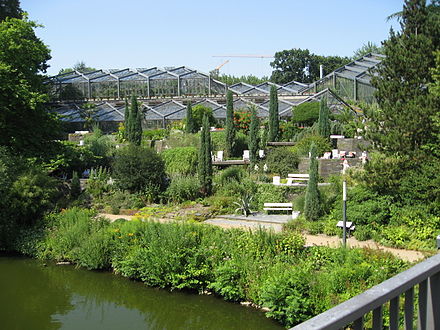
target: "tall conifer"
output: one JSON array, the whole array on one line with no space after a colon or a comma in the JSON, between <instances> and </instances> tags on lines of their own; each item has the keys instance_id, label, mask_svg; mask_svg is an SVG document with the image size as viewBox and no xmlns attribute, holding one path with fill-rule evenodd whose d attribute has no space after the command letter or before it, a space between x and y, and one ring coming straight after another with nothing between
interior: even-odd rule
<instances>
[{"instance_id":1,"label":"tall conifer","mask_svg":"<svg viewBox=\"0 0 440 330\"><path fill-rule=\"evenodd\" d=\"M278 102L278 98L276 86L272 85L270 91L269 115L269 131L268 140L271 141L277 141L279 132L279 121Z\"/></svg>"},{"instance_id":2,"label":"tall conifer","mask_svg":"<svg viewBox=\"0 0 440 330\"><path fill-rule=\"evenodd\" d=\"M186 133L190 134L196 132L195 124L194 122L192 110L192 105L190 101L187 106L186 121L186 125L185 129Z\"/></svg>"},{"instance_id":3,"label":"tall conifer","mask_svg":"<svg viewBox=\"0 0 440 330\"><path fill-rule=\"evenodd\" d=\"M434 66L433 51L440 48L440 20L430 20L428 13L425 0L405 0L401 22L401 31L397 33L391 30L389 39L384 42L384 51L386 56L377 67L377 74L372 79L372 85L377 89L375 94L380 110L365 112L369 120L367 124L366 137L375 143L376 147L386 153L415 156L424 150L424 146L435 142L433 116L438 111L428 91L427 85L433 80L429 70Z\"/></svg>"},{"instance_id":4,"label":"tall conifer","mask_svg":"<svg viewBox=\"0 0 440 330\"><path fill-rule=\"evenodd\" d=\"M249 133L249 141L250 161L252 166L256 163L258 159L259 137L259 120L256 113L256 109L252 107L251 114L251 119Z\"/></svg>"},{"instance_id":5,"label":"tall conifer","mask_svg":"<svg viewBox=\"0 0 440 330\"><path fill-rule=\"evenodd\" d=\"M199 153L198 172L199 179L201 187L202 194L206 196L211 195L212 187L212 171L211 144L209 118L205 115L202 122L202 127Z\"/></svg>"},{"instance_id":6,"label":"tall conifer","mask_svg":"<svg viewBox=\"0 0 440 330\"><path fill-rule=\"evenodd\" d=\"M226 141L226 153L228 157L232 156L235 139L234 115L233 102L233 95L231 91L230 90L227 92L226 103L227 110L226 115L226 131L225 135Z\"/></svg>"},{"instance_id":7,"label":"tall conifer","mask_svg":"<svg viewBox=\"0 0 440 330\"><path fill-rule=\"evenodd\" d=\"M320 201L320 196L318 188L318 171L317 150L316 145L312 142L310 149L310 156L309 179L305 197L304 214L307 220L313 221L318 219L320 215L321 208Z\"/></svg>"},{"instance_id":8,"label":"tall conifer","mask_svg":"<svg viewBox=\"0 0 440 330\"><path fill-rule=\"evenodd\" d=\"M128 141L130 134L130 130L131 122L130 124L131 116L131 109L129 106L127 98L125 98L125 104L124 123L125 130L124 135L124 139Z\"/></svg>"},{"instance_id":9,"label":"tall conifer","mask_svg":"<svg viewBox=\"0 0 440 330\"><path fill-rule=\"evenodd\" d=\"M330 126L329 109L327 105L327 98L323 97L320 102L320 109L318 123L318 129L319 135L327 139L329 139L330 133Z\"/></svg>"},{"instance_id":10,"label":"tall conifer","mask_svg":"<svg viewBox=\"0 0 440 330\"><path fill-rule=\"evenodd\" d=\"M133 95L131 101L129 120L129 121L128 125L129 129L127 136L127 140L132 143L139 146L141 144L142 136L142 116L140 111L139 110L138 104L136 96Z\"/></svg>"}]
</instances>

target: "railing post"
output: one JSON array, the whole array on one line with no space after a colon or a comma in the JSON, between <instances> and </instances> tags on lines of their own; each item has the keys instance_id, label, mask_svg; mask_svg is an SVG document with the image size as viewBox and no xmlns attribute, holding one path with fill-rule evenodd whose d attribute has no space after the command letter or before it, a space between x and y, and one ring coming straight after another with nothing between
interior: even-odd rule
<instances>
[{"instance_id":1,"label":"railing post","mask_svg":"<svg viewBox=\"0 0 440 330\"><path fill-rule=\"evenodd\" d=\"M437 273L429 278L428 293L427 325L429 329L440 329L440 273Z\"/></svg>"},{"instance_id":2,"label":"railing post","mask_svg":"<svg viewBox=\"0 0 440 330\"><path fill-rule=\"evenodd\" d=\"M382 326L383 322L382 313L383 306L382 305L373 310L373 327L371 327L375 330L382 330Z\"/></svg>"},{"instance_id":3,"label":"railing post","mask_svg":"<svg viewBox=\"0 0 440 330\"><path fill-rule=\"evenodd\" d=\"M389 330L398 330L399 324L399 300L400 296L398 296L390 300L389 315L390 313L390 326Z\"/></svg>"},{"instance_id":4,"label":"railing post","mask_svg":"<svg viewBox=\"0 0 440 330\"><path fill-rule=\"evenodd\" d=\"M427 292L427 286L428 282L429 281L425 280L419 283L419 287L418 308L418 329L422 329L423 330L428 329L426 328L427 322L427 297L428 299Z\"/></svg>"},{"instance_id":5,"label":"railing post","mask_svg":"<svg viewBox=\"0 0 440 330\"><path fill-rule=\"evenodd\" d=\"M355 320L353 326L354 330L363 330L363 317L359 318L360 319Z\"/></svg>"},{"instance_id":6,"label":"railing post","mask_svg":"<svg viewBox=\"0 0 440 330\"><path fill-rule=\"evenodd\" d=\"M404 312L405 318L405 330L412 330L413 328L413 324L414 306L413 301L414 303L414 287L412 287L405 292Z\"/></svg>"}]
</instances>

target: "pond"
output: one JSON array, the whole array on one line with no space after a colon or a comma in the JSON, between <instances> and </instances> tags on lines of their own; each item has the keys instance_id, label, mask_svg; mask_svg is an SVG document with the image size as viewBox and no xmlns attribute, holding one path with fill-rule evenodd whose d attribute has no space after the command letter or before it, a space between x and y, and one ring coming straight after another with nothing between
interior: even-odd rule
<instances>
[{"instance_id":1,"label":"pond","mask_svg":"<svg viewBox=\"0 0 440 330\"><path fill-rule=\"evenodd\" d=\"M262 312L238 304L228 303L217 297L178 292L174 292L146 287L142 283L129 280L107 272L97 272L78 269L70 265L56 265L22 257L0 256L0 319L2 329L121 329L281 329L282 327L275 322L266 318Z\"/></svg>"}]
</instances>

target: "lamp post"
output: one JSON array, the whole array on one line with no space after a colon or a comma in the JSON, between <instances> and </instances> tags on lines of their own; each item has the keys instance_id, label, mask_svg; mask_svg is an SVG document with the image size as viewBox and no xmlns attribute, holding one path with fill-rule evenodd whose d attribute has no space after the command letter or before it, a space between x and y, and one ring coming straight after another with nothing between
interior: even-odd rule
<instances>
[{"instance_id":1,"label":"lamp post","mask_svg":"<svg viewBox=\"0 0 440 330\"><path fill-rule=\"evenodd\" d=\"M343 236L342 241L344 249L346 246L346 208L347 194L347 190L345 174L346 170L349 166L348 161L345 159L344 158L343 165L342 173L343 175Z\"/></svg>"}]
</instances>

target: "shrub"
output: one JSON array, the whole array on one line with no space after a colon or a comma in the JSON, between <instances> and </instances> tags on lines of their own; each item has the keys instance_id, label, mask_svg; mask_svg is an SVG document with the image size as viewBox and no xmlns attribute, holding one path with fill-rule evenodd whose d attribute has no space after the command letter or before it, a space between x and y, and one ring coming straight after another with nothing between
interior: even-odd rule
<instances>
[{"instance_id":1,"label":"shrub","mask_svg":"<svg viewBox=\"0 0 440 330\"><path fill-rule=\"evenodd\" d=\"M216 181L219 186L223 186L232 181L241 182L247 175L245 171L243 169L236 166L232 166L220 171L219 175L216 176Z\"/></svg>"},{"instance_id":2,"label":"shrub","mask_svg":"<svg viewBox=\"0 0 440 330\"><path fill-rule=\"evenodd\" d=\"M168 130L164 129L147 129L149 130L145 130L142 132L142 136L144 140L162 140L168 136Z\"/></svg>"},{"instance_id":3,"label":"shrub","mask_svg":"<svg viewBox=\"0 0 440 330\"><path fill-rule=\"evenodd\" d=\"M172 179L170 184L166 191L166 195L168 199L173 202L182 203L189 200L194 200L201 197L200 190L200 185L197 179L193 177L185 176L177 176Z\"/></svg>"},{"instance_id":4,"label":"shrub","mask_svg":"<svg viewBox=\"0 0 440 330\"><path fill-rule=\"evenodd\" d=\"M309 153L310 148L312 144L315 144L317 149L317 155L319 156L323 155L323 153L332 149L332 147L328 140L320 136L316 135L307 135L297 142L294 147L291 148L292 152L293 152L300 156L307 157Z\"/></svg>"},{"instance_id":5,"label":"shrub","mask_svg":"<svg viewBox=\"0 0 440 330\"><path fill-rule=\"evenodd\" d=\"M113 174L116 180L116 184L120 189L127 190L131 192L151 191L154 194L158 194L165 189L165 168L164 163L160 156L152 149L130 145L117 151L113 165Z\"/></svg>"},{"instance_id":6,"label":"shrub","mask_svg":"<svg viewBox=\"0 0 440 330\"><path fill-rule=\"evenodd\" d=\"M93 129L93 133L85 136L84 141L85 146L89 149L94 156L95 160L91 165L95 167L98 166L102 166L106 167L109 166L111 157L114 149L114 145L113 142L108 135L103 135L101 130L97 127Z\"/></svg>"},{"instance_id":7,"label":"shrub","mask_svg":"<svg viewBox=\"0 0 440 330\"><path fill-rule=\"evenodd\" d=\"M248 150L248 136L239 130L238 132L235 132L235 142L233 148L233 153L231 156L237 157L241 157L243 154L243 150ZM211 132L212 148L213 152L222 150L225 151L226 149L226 144L225 131Z\"/></svg>"},{"instance_id":8,"label":"shrub","mask_svg":"<svg viewBox=\"0 0 440 330\"><path fill-rule=\"evenodd\" d=\"M209 125L210 126L215 126L216 124L216 119L214 118L212 109L209 107L201 105L196 105L192 107L192 113L195 129L197 132L201 128L202 124L203 117L206 115L208 119Z\"/></svg>"},{"instance_id":9,"label":"shrub","mask_svg":"<svg viewBox=\"0 0 440 330\"><path fill-rule=\"evenodd\" d=\"M193 175L197 173L198 155L197 148L191 146L189 147L179 147L165 150L160 154L165 163L165 169L167 174L172 176L175 175Z\"/></svg>"},{"instance_id":10,"label":"shrub","mask_svg":"<svg viewBox=\"0 0 440 330\"><path fill-rule=\"evenodd\" d=\"M70 194L72 198L76 198L80 195L81 191L80 181L78 175L79 174L75 171L72 176L70 187Z\"/></svg>"},{"instance_id":11,"label":"shrub","mask_svg":"<svg viewBox=\"0 0 440 330\"><path fill-rule=\"evenodd\" d=\"M301 124L305 125L310 126L317 121L319 117L319 113L320 103L318 102L307 102L299 105L293 108L292 113L292 121L295 123Z\"/></svg>"},{"instance_id":12,"label":"shrub","mask_svg":"<svg viewBox=\"0 0 440 330\"><path fill-rule=\"evenodd\" d=\"M277 147L279 148L274 148L269 151L266 159L266 163L269 171L280 175L286 177L290 173L294 172L298 169L299 160L298 156L288 148L284 147Z\"/></svg>"}]
</instances>

